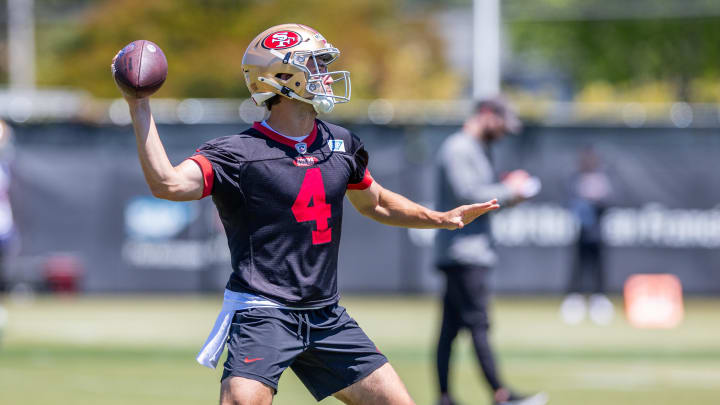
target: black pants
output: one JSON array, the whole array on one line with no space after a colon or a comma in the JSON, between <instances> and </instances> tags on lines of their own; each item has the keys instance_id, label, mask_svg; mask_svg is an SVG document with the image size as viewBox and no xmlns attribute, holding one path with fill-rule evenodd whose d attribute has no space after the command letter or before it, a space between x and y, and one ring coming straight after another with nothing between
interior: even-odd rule
<instances>
[{"instance_id":1,"label":"black pants","mask_svg":"<svg viewBox=\"0 0 720 405\"><path fill-rule=\"evenodd\" d=\"M598 242L589 242L580 240L576 246L576 252L575 261L571 271L567 292L570 293L581 293L586 291L592 293L605 294L605 284L603 263L602 256L602 244ZM589 288L584 288L583 284L584 280L588 275L590 279L590 284Z\"/></svg>"},{"instance_id":2,"label":"black pants","mask_svg":"<svg viewBox=\"0 0 720 405\"><path fill-rule=\"evenodd\" d=\"M489 301L487 283L489 268L478 266L452 266L439 269L446 275L446 287L443 302L443 311L441 329L437 349L437 369L440 392L444 394L448 392L449 365L452 343L460 330L466 328L470 331L477 358L487 382L493 391L503 387L498 374L488 334L490 324L488 315Z\"/></svg>"}]
</instances>

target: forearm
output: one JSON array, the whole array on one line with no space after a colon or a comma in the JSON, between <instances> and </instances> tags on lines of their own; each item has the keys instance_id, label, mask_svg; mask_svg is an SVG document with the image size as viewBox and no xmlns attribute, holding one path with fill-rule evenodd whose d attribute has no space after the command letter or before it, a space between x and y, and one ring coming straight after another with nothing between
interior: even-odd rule
<instances>
[{"instance_id":1,"label":"forearm","mask_svg":"<svg viewBox=\"0 0 720 405\"><path fill-rule=\"evenodd\" d=\"M136 139L138 155L145 179L153 195L162 198L169 198L181 189L177 172L169 160L158 133L154 120L152 116L148 99L140 99L136 100L128 100L129 107Z\"/></svg>"},{"instance_id":2,"label":"forearm","mask_svg":"<svg viewBox=\"0 0 720 405\"><path fill-rule=\"evenodd\" d=\"M369 217L384 224L388 225L413 228L439 228L443 226L443 222L442 213L434 211L412 201L401 195L380 187L378 195L377 205L372 209L365 213Z\"/></svg>"}]
</instances>

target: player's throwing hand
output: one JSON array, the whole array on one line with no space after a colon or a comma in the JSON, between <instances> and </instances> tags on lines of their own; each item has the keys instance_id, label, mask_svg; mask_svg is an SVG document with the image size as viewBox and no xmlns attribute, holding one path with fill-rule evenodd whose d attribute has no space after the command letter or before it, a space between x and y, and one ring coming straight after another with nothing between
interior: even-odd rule
<instances>
[{"instance_id":1,"label":"player's throwing hand","mask_svg":"<svg viewBox=\"0 0 720 405\"><path fill-rule=\"evenodd\" d=\"M446 213L447 218L446 223L441 227L445 229L453 230L462 228L473 221L478 217L501 207L498 203L496 199L492 200L487 202L460 206Z\"/></svg>"}]
</instances>

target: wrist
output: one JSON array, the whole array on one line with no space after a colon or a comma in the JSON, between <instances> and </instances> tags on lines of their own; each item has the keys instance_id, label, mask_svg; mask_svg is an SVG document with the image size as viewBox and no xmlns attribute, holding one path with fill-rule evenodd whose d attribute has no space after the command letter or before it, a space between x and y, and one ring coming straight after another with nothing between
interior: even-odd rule
<instances>
[{"instance_id":1,"label":"wrist","mask_svg":"<svg viewBox=\"0 0 720 405\"><path fill-rule=\"evenodd\" d=\"M130 114L133 119L145 117L149 116L151 112L148 98L137 98L125 97L128 104Z\"/></svg>"},{"instance_id":2,"label":"wrist","mask_svg":"<svg viewBox=\"0 0 720 405\"><path fill-rule=\"evenodd\" d=\"M443 228L446 223L445 216L446 218L446 213L442 212L435 211L431 211L430 210L429 215L430 222L434 229L435 228Z\"/></svg>"},{"instance_id":3,"label":"wrist","mask_svg":"<svg viewBox=\"0 0 720 405\"><path fill-rule=\"evenodd\" d=\"M125 95L124 97L132 111L132 109L148 107L149 105L149 98L145 97L146 98L138 98L130 96Z\"/></svg>"}]
</instances>

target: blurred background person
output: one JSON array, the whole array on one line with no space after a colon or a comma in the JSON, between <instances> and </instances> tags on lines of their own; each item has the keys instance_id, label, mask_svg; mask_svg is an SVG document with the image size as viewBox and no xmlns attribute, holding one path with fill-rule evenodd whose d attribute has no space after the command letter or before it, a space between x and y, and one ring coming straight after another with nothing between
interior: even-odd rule
<instances>
[{"instance_id":1,"label":"blurred background person","mask_svg":"<svg viewBox=\"0 0 720 405\"><path fill-rule=\"evenodd\" d=\"M0 120L0 298L9 288L9 276L7 268L7 253L9 252L15 229L9 195L10 177L10 166L13 157L12 130L4 121ZM7 313L0 300L0 339L2 338L3 330L7 321Z\"/></svg>"},{"instance_id":2,"label":"blurred background person","mask_svg":"<svg viewBox=\"0 0 720 405\"><path fill-rule=\"evenodd\" d=\"M567 287L567 295L561 306L561 314L564 321L569 324L576 324L582 321L588 312L591 320L595 323L605 325L612 321L614 312L612 304L606 295L605 268L603 261L604 246L602 238L601 225L603 214L607 208L612 189L608 176L604 171L599 156L591 146L580 151L577 172L572 178L569 186L570 192L569 208L579 224L579 231L575 246L575 252ZM590 283L585 289L583 283L587 277ZM586 292L591 294L588 301L582 294Z\"/></svg>"},{"instance_id":3,"label":"blurred background person","mask_svg":"<svg viewBox=\"0 0 720 405\"><path fill-rule=\"evenodd\" d=\"M489 338L489 297L488 278L490 270L496 263L497 257L492 245L489 215L453 233L439 231L436 242L436 265L446 278L443 300L443 311L436 356L437 374L440 394L439 405L451 405L455 403L449 392L449 367L452 344L460 330L466 328L470 331L477 358L492 394L494 404L517 405L540 405L547 401L546 394L540 393L526 398L510 390L501 378ZM466 204L479 199L497 198L501 207L515 204L537 193L539 186L538 180L522 170L511 171L501 182L497 180L491 156L491 144L503 138L507 132L517 133L522 125L503 99L496 98L479 101L476 105L472 114L465 122L460 132L453 134L445 140L439 151L437 197L438 209Z\"/></svg>"},{"instance_id":4,"label":"blurred background person","mask_svg":"<svg viewBox=\"0 0 720 405\"><path fill-rule=\"evenodd\" d=\"M6 268L7 256L15 230L9 193L10 183L10 167L13 157L13 136L11 127L5 122L0 119L0 294L9 288L8 273Z\"/></svg>"}]
</instances>

